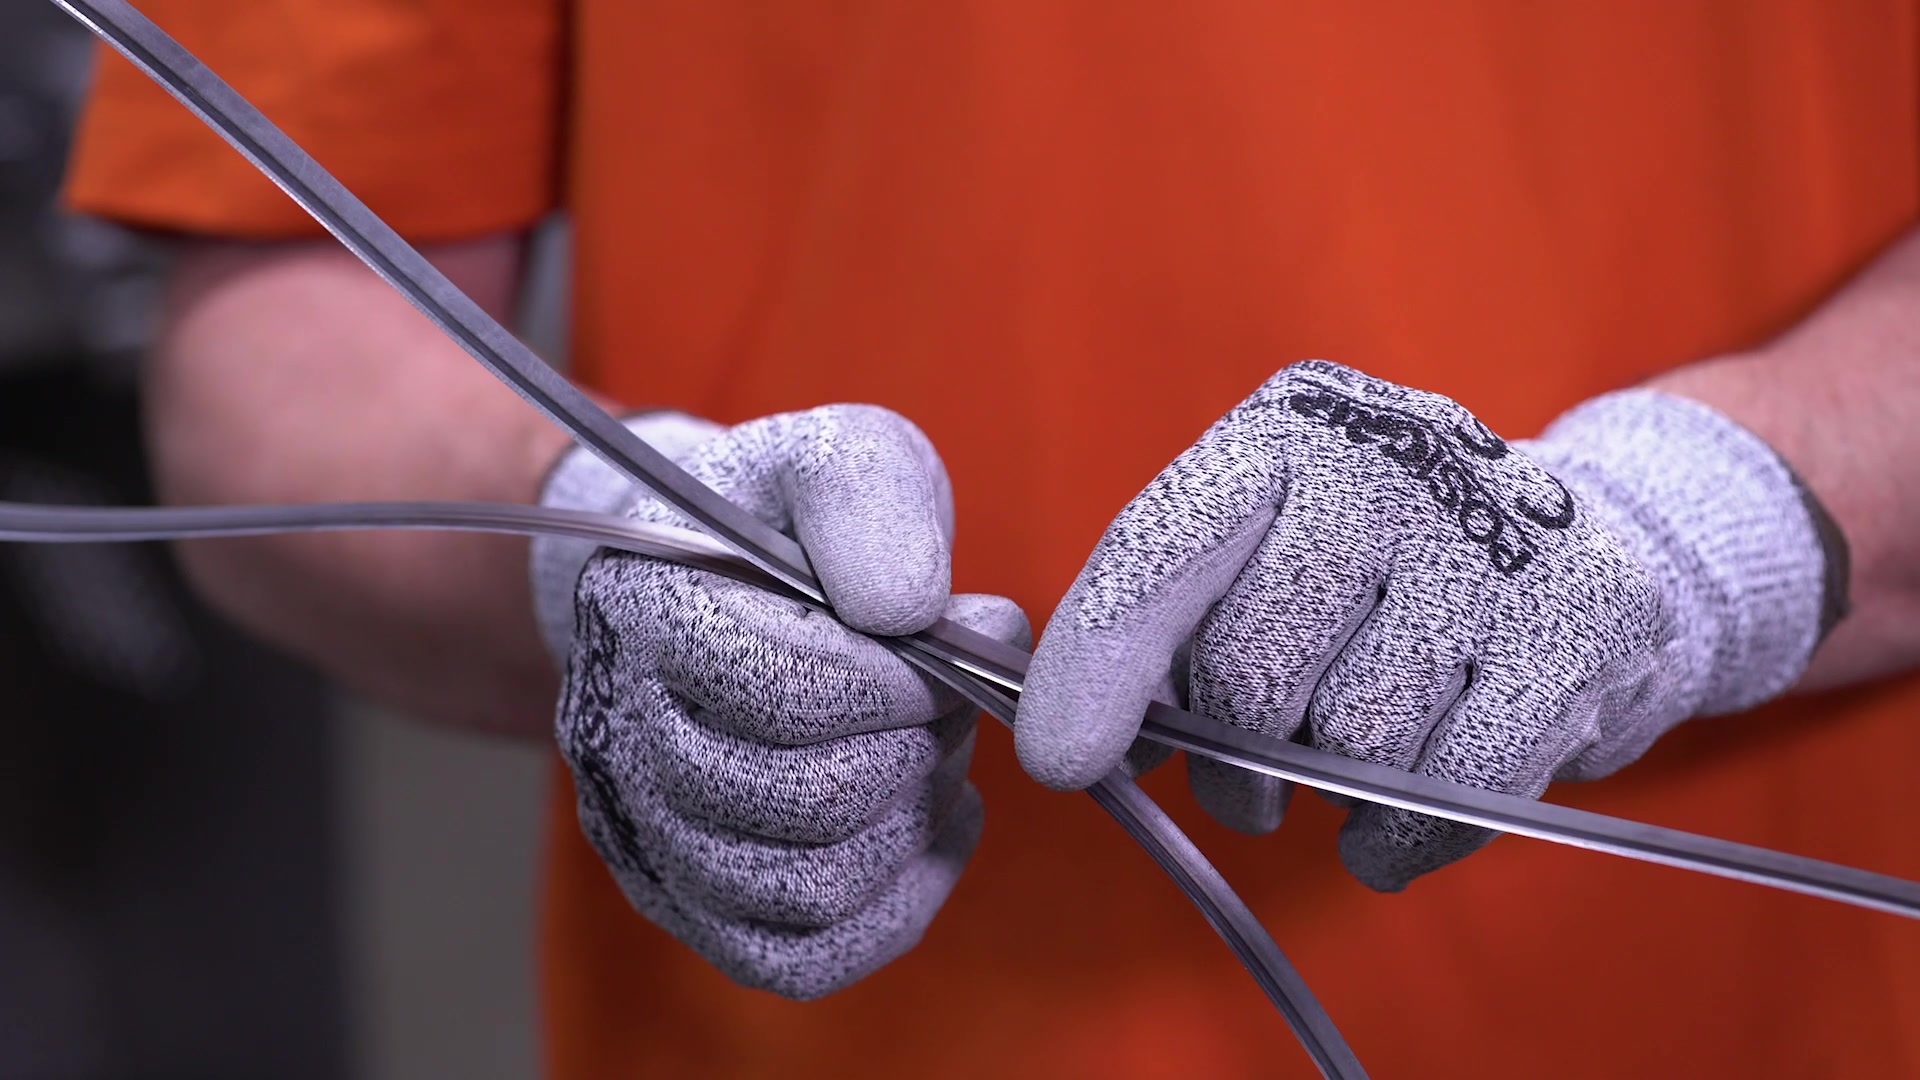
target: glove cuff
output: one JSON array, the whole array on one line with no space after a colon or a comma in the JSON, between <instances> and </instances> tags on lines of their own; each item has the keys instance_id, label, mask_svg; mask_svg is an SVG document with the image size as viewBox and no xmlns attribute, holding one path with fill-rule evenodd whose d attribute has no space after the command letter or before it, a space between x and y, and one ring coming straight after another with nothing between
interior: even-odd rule
<instances>
[{"instance_id":1,"label":"glove cuff","mask_svg":"<svg viewBox=\"0 0 1920 1080\"><path fill-rule=\"evenodd\" d=\"M1827 625L1823 613L1844 606L1844 598L1830 598L1829 565L1837 559L1844 574L1844 542L1831 558L1817 520L1826 517L1784 461L1762 439L1704 403L1653 390L1635 389L1597 397L1562 416L1526 451L1582 498L1657 576L1681 652L1699 675L1691 715L1739 712L1783 693L1803 672Z\"/></svg>"},{"instance_id":2,"label":"glove cuff","mask_svg":"<svg viewBox=\"0 0 1920 1080\"><path fill-rule=\"evenodd\" d=\"M530 566L535 613L543 639L557 663L565 664L573 636L574 596L579 577L599 547L593 541L543 536L532 540ZM544 506L612 514L623 513L641 494L636 485L591 452L577 446L562 455L544 481L539 502ZM625 426L662 454L675 459L724 429L719 425L678 411L656 409L622 418Z\"/></svg>"}]
</instances>

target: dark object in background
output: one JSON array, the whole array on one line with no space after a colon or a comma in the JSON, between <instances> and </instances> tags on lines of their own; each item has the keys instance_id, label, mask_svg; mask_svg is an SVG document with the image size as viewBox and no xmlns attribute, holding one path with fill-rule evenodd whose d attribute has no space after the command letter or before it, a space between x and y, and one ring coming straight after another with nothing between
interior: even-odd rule
<instances>
[{"instance_id":1,"label":"dark object in background","mask_svg":"<svg viewBox=\"0 0 1920 1080\"><path fill-rule=\"evenodd\" d=\"M162 261L157 253L111 225L54 213L53 204L64 168L70 132L91 66L92 37L54 6L41 0L0 4L0 375L23 369L69 367L77 363L126 383L145 339Z\"/></svg>"},{"instance_id":2,"label":"dark object in background","mask_svg":"<svg viewBox=\"0 0 1920 1080\"><path fill-rule=\"evenodd\" d=\"M161 546L0 546L0 1080L342 1076L347 1073L327 690L314 675L241 636L193 601ZM0 3L0 500L133 503L150 501L139 444L134 373L160 271L159 254L108 226L64 218L51 209L89 56L88 38L50 3Z\"/></svg>"},{"instance_id":3,"label":"dark object in background","mask_svg":"<svg viewBox=\"0 0 1920 1080\"><path fill-rule=\"evenodd\" d=\"M325 689L312 675L227 628L192 602L161 547L0 547L0 836L0 1077L336 1077L345 1073ZM142 501L132 399L68 374L0 381L0 497L60 501Z\"/></svg>"}]
</instances>

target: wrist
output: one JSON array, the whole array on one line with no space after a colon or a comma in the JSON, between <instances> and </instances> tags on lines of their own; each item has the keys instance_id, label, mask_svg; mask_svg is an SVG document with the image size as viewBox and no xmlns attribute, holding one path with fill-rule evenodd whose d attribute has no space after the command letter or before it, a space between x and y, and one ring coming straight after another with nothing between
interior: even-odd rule
<instances>
[{"instance_id":1,"label":"wrist","mask_svg":"<svg viewBox=\"0 0 1920 1080\"><path fill-rule=\"evenodd\" d=\"M1569 487L1658 581L1672 636L1669 652L1694 675L1685 701L1689 715L1737 712L1781 694L1799 677L1821 637L1830 565L1809 496L1780 456L1761 438L1704 403L1655 390L1639 389L1604 395L1569 411L1525 449Z\"/></svg>"}]
</instances>

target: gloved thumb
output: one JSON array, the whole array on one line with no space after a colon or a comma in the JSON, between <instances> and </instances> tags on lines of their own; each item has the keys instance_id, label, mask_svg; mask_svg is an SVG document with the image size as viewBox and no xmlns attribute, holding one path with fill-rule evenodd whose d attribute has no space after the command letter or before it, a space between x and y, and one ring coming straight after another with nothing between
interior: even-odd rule
<instances>
[{"instance_id":1,"label":"gloved thumb","mask_svg":"<svg viewBox=\"0 0 1920 1080\"><path fill-rule=\"evenodd\" d=\"M874 405L836 405L795 414L788 451L779 474L795 533L839 618L856 630L885 635L911 634L932 624L946 608L951 587L952 497L946 472L928 437L902 416Z\"/></svg>"},{"instance_id":2,"label":"gloved thumb","mask_svg":"<svg viewBox=\"0 0 1920 1080\"><path fill-rule=\"evenodd\" d=\"M1030 649L1033 641L1030 623L1023 610L1012 600L997 594L955 594L945 612L945 619L1022 650Z\"/></svg>"}]
</instances>

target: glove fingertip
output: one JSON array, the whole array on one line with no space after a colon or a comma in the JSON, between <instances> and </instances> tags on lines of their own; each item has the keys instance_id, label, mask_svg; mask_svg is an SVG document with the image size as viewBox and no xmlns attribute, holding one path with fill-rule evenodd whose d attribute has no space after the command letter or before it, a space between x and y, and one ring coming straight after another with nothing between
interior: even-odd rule
<instances>
[{"instance_id":1,"label":"glove fingertip","mask_svg":"<svg viewBox=\"0 0 1920 1080\"><path fill-rule=\"evenodd\" d=\"M868 633L891 636L914 633L936 622L947 606L951 590L951 558L944 540L935 533L930 522L902 507L866 508L863 514L848 506L837 510L811 506L798 530L836 614L851 627Z\"/></svg>"},{"instance_id":2,"label":"glove fingertip","mask_svg":"<svg viewBox=\"0 0 1920 1080\"><path fill-rule=\"evenodd\" d=\"M1371 861L1367 859L1350 857L1343 845L1341 851L1342 863L1354 878L1370 890L1385 894L1393 894L1403 892L1414 878L1410 875L1392 870L1387 864Z\"/></svg>"},{"instance_id":3,"label":"glove fingertip","mask_svg":"<svg viewBox=\"0 0 1920 1080\"><path fill-rule=\"evenodd\" d=\"M1081 790L1094 784L1123 759L1136 732L1083 721L1080 717L1103 715L1098 704L1056 709L1051 699L1032 707L1024 693L1014 732L1017 758L1028 775L1044 786L1059 791ZM1136 715L1144 709L1144 701L1130 711Z\"/></svg>"},{"instance_id":4,"label":"glove fingertip","mask_svg":"<svg viewBox=\"0 0 1920 1080\"><path fill-rule=\"evenodd\" d=\"M1136 779L1160 767L1170 760L1175 752L1173 748L1163 744L1143 739L1136 739L1128 751L1124 763L1128 775Z\"/></svg>"},{"instance_id":5,"label":"glove fingertip","mask_svg":"<svg viewBox=\"0 0 1920 1080\"><path fill-rule=\"evenodd\" d=\"M911 634L928 627L939 618L946 604L944 585L936 589L926 587L891 590L879 590L855 587L851 588L827 585L827 592L834 605L834 613L850 627L871 634L882 636L899 636Z\"/></svg>"},{"instance_id":6,"label":"glove fingertip","mask_svg":"<svg viewBox=\"0 0 1920 1080\"><path fill-rule=\"evenodd\" d=\"M1076 624L1070 610L1072 596L1054 616L1029 668L1014 727L1016 753L1023 768L1033 779L1054 790L1084 790L1121 764L1139 732L1140 719L1163 678L1140 674L1166 665L1142 661L1140 644L1130 636L1087 631Z\"/></svg>"},{"instance_id":7,"label":"glove fingertip","mask_svg":"<svg viewBox=\"0 0 1920 1080\"><path fill-rule=\"evenodd\" d=\"M902 417L874 406L835 406L809 413L803 440L786 468L785 479L795 530L838 616L855 629L886 636L909 634L928 627L944 612L951 590L951 494L944 470L925 435Z\"/></svg>"},{"instance_id":8,"label":"glove fingertip","mask_svg":"<svg viewBox=\"0 0 1920 1080\"><path fill-rule=\"evenodd\" d=\"M1276 830L1283 820L1293 792L1293 785L1273 777L1255 773L1206 758L1190 756L1188 760L1189 782L1196 800L1208 815L1224 826L1247 835L1266 835Z\"/></svg>"},{"instance_id":9,"label":"glove fingertip","mask_svg":"<svg viewBox=\"0 0 1920 1080\"><path fill-rule=\"evenodd\" d=\"M1033 637L1030 621L1022 608L1012 600L998 595L970 593L954 595L947 605L945 617L962 626L1024 650L1032 649Z\"/></svg>"},{"instance_id":10,"label":"glove fingertip","mask_svg":"<svg viewBox=\"0 0 1920 1080\"><path fill-rule=\"evenodd\" d=\"M1350 812L1339 833L1337 847L1343 865L1362 884L1376 892L1397 893L1404 891L1414 880L1460 857L1441 855L1441 849L1450 846L1443 829L1442 836L1412 846L1394 841L1384 820L1391 814L1406 814L1373 804L1363 804Z\"/></svg>"}]
</instances>

